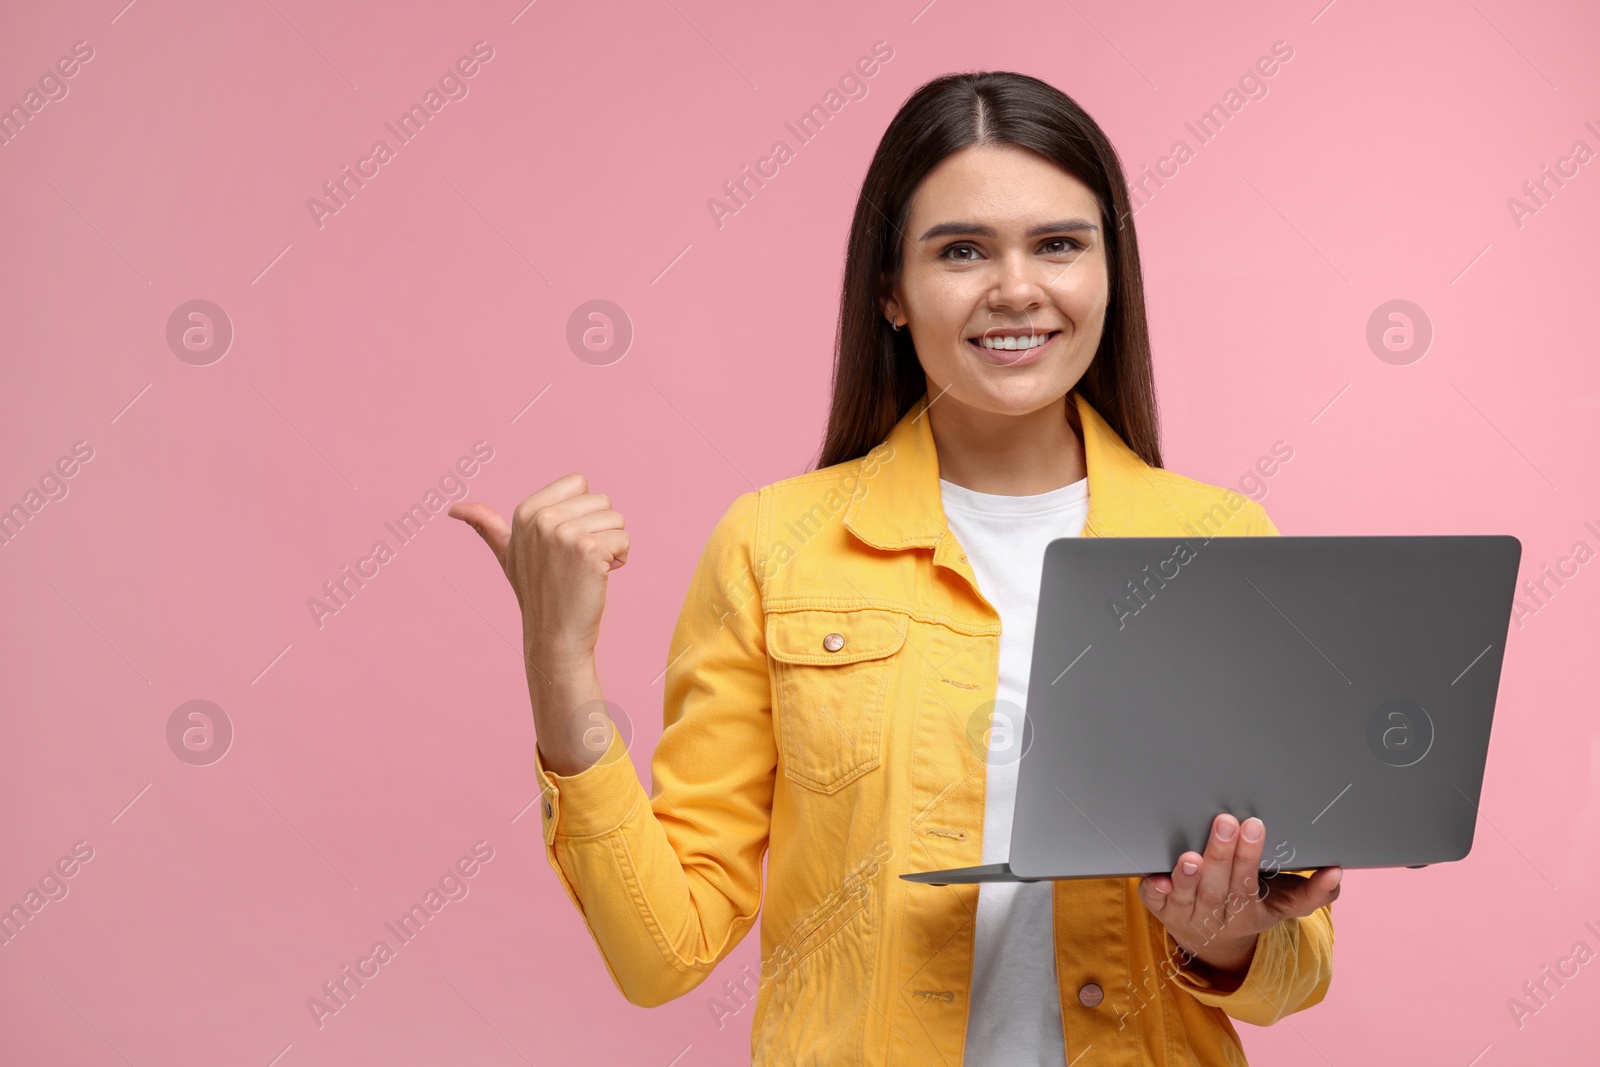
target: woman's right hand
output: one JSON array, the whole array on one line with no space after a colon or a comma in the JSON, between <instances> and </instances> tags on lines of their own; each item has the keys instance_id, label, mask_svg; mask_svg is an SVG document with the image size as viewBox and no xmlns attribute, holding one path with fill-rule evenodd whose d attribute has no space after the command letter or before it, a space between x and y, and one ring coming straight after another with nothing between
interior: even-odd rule
<instances>
[{"instance_id":1,"label":"woman's right hand","mask_svg":"<svg viewBox=\"0 0 1600 1067\"><path fill-rule=\"evenodd\" d=\"M473 527L490 547L517 596L523 623L523 647L541 752L555 774L573 773L591 764L602 754L583 744L583 736L594 724L577 707L600 697L593 663L609 573L626 563L629 545L623 517L604 494L589 493L585 476L573 472L550 483L516 505L510 524L488 504L468 500L451 506L449 514Z\"/></svg>"}]
</instances>

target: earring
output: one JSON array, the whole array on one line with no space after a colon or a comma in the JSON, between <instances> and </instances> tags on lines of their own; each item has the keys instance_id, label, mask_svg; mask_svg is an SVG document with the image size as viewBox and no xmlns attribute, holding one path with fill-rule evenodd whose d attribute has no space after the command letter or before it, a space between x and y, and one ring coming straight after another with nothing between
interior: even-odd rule
<instances>
[{"instance_id":1,"label":"earring","mask_svg":"<svg viewBox=\"0 0 1600 1067\"><path fill-rule=\"evenodd\" d=\"M898 332L901 329L902 323L896 322L892 322L891 324L894 331Z\"/></svg>"}]
</instances>

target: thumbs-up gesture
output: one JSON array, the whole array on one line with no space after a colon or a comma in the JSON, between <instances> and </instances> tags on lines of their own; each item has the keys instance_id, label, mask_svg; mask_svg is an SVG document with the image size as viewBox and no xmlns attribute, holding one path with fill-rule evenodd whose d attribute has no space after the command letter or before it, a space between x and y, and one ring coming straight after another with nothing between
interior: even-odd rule
<instances>
[{"instance_id":1,"label":"thumbs-up gesture","mask_svg":"<svg viewBox=\"0 0 1600 1067\"><path fill-rule=\"evenodd\" d=\"M605 494L589 493L585 475L570 472L519 502L509 523L490 505L469 500L451 506L449 514L473 527L489 545L518 598L523 628L523 649L542 755L554 774L576 773L600 755L581 742L586 723L571 714L580 703L600 697L593 664L609 573L626 563L629 545L623 517Z\"/></svg>"}]
</instances>

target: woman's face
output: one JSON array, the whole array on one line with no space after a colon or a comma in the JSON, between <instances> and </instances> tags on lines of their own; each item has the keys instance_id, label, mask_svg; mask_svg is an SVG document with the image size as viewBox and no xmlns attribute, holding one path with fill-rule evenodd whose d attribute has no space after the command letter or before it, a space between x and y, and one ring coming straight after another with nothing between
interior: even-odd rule
<instances>
[{"instance_id":1,"label":"woman's face","mask_svg":"<svg viewBox=\"0 0 1600 1067\"><path fill-rule=\"evenodd\" d=\"M1109 294L1109 279L1099 204L1089 187L1039 155L1013 145L974 145L950 155L926 176L912 197L902 252L902 271L882 306L890 322L905 322L929 385L929 400L941 396L995 414L1025 415L1061 398L1078 382L1099 346Z\"/></svg>"}]
</instances>

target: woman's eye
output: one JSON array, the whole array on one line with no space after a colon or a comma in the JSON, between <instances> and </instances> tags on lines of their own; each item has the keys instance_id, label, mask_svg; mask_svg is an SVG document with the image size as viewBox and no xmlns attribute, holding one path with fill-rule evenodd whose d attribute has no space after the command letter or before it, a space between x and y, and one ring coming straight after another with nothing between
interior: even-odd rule
<instances>
[{"instance_id":1,"label":"woman's eye","mask_svg":"<svg viewBox=\"0 0 1600 1067\"><path fill-rule=\"evenodd\" d=\"M976 253L977 249L973 246L969 244L957 244L949 247L941 255L960 261L971 261L969 257L964 257L954 254L965 251Z\"/></svg>"},{"instance_id":2,"label":"woman's eye","mask_svg":"<svg viewBox=\"0 0 1600 1067\"><path fill-rule=\"evenodd\" d=\"M1045 242L1045 249L1053 254L1063 254L1082 247L1080 243L1070 238L1054 238Z\"/></svg>"}]
</instances>

